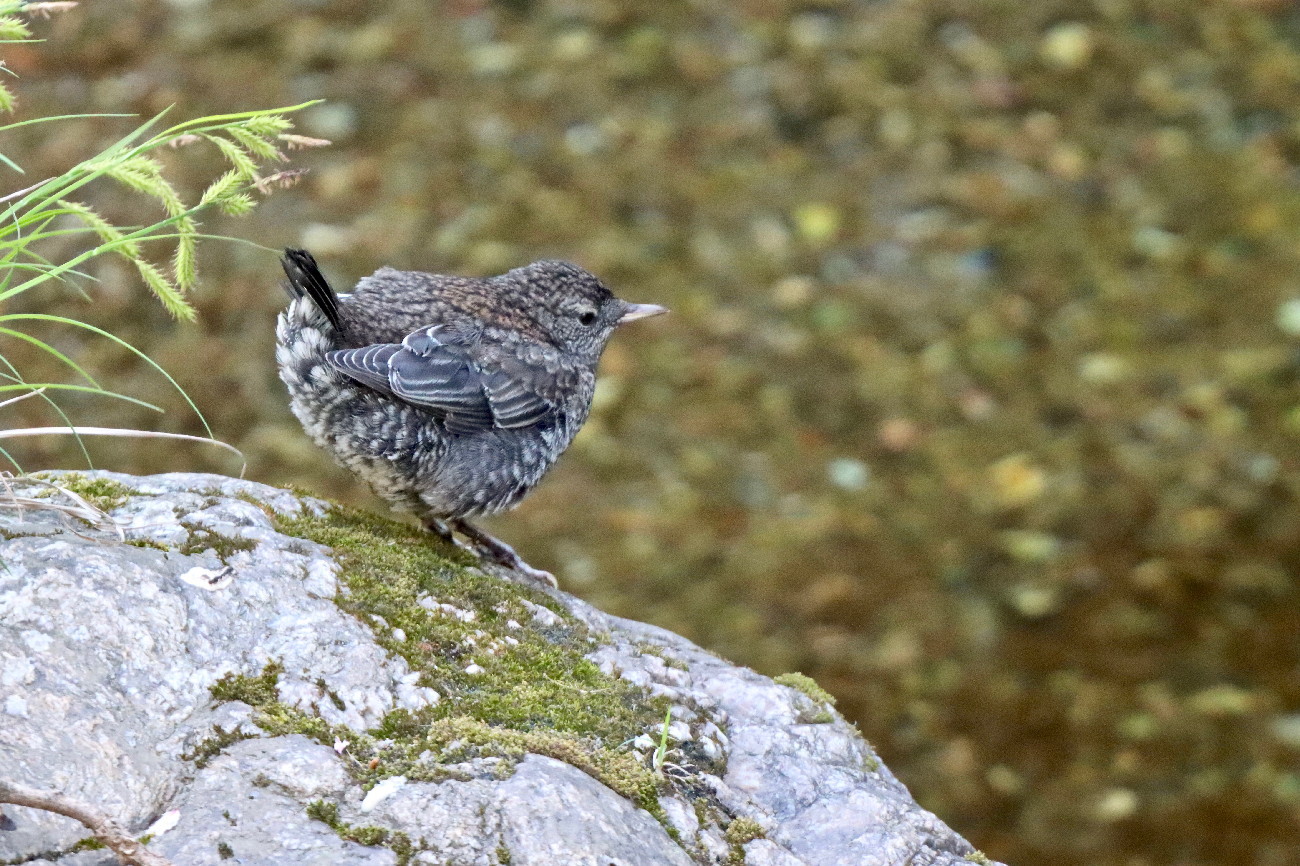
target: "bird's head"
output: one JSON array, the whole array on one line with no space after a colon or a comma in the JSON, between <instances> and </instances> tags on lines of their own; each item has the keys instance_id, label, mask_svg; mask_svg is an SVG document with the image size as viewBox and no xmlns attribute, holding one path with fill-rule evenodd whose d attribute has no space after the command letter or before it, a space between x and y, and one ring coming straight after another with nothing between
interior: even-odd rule
<instances>
[{"instance_id":1,"label":"bird's head","mask_svg":"<svg viewBox=\"0 0 1300 866\"><path fill-rule=\"evenodd\" d=\"M525 305L528 313L548 340L557 347L593 365L616 328L630 322L667 312L666 307L650 304L635 304L619 299L593 274L575 265L560 261L540 261L511 271L495 279L502 283L502 299Z\"/></svg>"}]
</instances>

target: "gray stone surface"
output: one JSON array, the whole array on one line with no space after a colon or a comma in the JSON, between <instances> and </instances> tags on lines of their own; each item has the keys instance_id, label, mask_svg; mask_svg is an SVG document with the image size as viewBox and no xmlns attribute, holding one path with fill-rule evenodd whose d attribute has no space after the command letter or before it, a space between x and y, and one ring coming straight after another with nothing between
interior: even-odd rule
<instances>
[{"instance_id":1,"label":"gray stone surface","mask_svg":"<svg viewBox=\"0 0 1300 866\"><path fill-rule=\"evenodd\" d=\"M500 781L474 780L408 784L370 813L368 822L391 828L420 826L438 829L436 835L426 835L420 842L427 848L416 860L427 863L496 863L498 845L511 853L510 866L548 866L562 863L577 866L651 866L690 866L694 862L647 812L638 808L574 767L544 756L530 755L520 762L512 776Z\"/></svg>"},{"instance_id":2,"label":"gray stone surface","mask_svg":"<svg viewBox=\"0 0 1300 866\"><path fill-rule=\"evenodd\" d=\"M290 863L317 866L344 864L359 866L394 866L398 858L391 850L344 841L328 826L307 816L303 805L318 799L336 800L349 795L360 798L360 789L351 790L351 780L334 751L297 735L237 742L205 766L168 806L181 810L182 823L150 846L177 864L205 866L235 862L246 864ZM230 857L222 860L220 844L228 845Z\"/></svg>"},{"instance_id":3,"label":"gray stone surface","mask_svg":"<svg viewBox=\"0 0 1300 866\"><path fill-rule=\"evenodd\" d=\"M670 699L674 708L668 767L685 781L663 796L664 824L585 773L550 757L527 755L505 774L484 758L444 782L409 782L369 809L343 755L303 736L266 736L244 703L214 704L209 688L227 672L255 675L271 660L281 660L280 701L358 731L368 729L394 708L418 709L440 697L415 683L406 661L383 651L369 627L336 606L337 570L326 548L282 535L252 498L283 514L324 506L280 490L217 476L179 474L140 478L103 474L137 491L99 527L51 510L0 511L0 777L61 790L141 831L166 810L179 809L180 822L150 845L177 864L390 864L398 861L392 849L349 842L305 811L317 799L338 805L341 820L403 832L416 846L411 862L484 866L501 863L612 866L722 864L741 853L752 866L959 864L975 849L914 802L850 725L803 694L720 659L669 632L604 614L557 590L551 594L604 639L588 657L605 671ZM0 860L54 858L88 834L75 821L31 810L6 806L18 829L0 833ZM219 729L254 736L228 746L202 767L183 757ZM756 821L762 838L728 841L716 814ZM249 542L222 558L201 544L206 532ZM60 866L92 866L114 861L102 851L62 855ZM626 747L647 755L655 745L649 731ZM538 606L534 626L545 629L555 614ZM204 573L218 578L215 589L199 586ZM692 798L710 803L700 813Z\"/></svg>"}]
</instances>

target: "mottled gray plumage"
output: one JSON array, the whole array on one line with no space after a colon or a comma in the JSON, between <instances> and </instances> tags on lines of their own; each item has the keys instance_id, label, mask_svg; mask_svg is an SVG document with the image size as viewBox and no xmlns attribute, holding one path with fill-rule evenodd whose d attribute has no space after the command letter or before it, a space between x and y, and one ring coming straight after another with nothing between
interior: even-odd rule
<instances>
[{"instance_id":1,"label":"mottled gray plumage","mask_svg":"<svg viewBox=\"0 0 1300 866\"><path fill-rule=\"evenodd\" d=\"M464 522L465 518L502 511L520 502L567 447L588 416L600 354L617 325L664 311L660 306L630 304L616 298L593 274L565 262L542 261L494 277L479 279L382 269L361 280L351 294L335 295L307 251L287 249L283 263L292 300L277 324L277 362L291 399L291 407L310 437L394 506L417 514L432 529L449 536L444 520L511 565L522 565L508 548Z\"/></svg>"}]
</instances>

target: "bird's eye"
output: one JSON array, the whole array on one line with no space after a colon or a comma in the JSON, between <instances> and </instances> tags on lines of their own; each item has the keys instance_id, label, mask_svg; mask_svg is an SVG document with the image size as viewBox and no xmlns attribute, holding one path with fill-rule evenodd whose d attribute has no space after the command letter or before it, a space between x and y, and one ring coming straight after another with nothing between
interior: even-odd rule
<instances>
[{"instance_id":1,"label":"bird's eye","mask_svg":"<svg viewBox=\"0 0 1300 866\"><path fill-rule=\"evenodd\" d=\"M579 315L578 319L581 324L585 326L589 326L593 324L597 317L596 313L594 311L588 310Z\"/></svg>"}]
</instances>

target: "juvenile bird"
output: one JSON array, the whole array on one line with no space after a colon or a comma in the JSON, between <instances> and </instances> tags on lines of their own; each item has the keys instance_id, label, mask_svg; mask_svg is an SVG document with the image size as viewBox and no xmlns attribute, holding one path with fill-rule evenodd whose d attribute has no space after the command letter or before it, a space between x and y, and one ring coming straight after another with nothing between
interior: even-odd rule
<instances>
[{"instance_id":1,"label":"juvenile bird","mask_svg":"<svg viewBox=\"0 0 1300 866\"><path fill-rule=\"evenodd\" d=\"M415 513L430 530L451 541L458 530L486 557L553 583L550 575L527 566L509 546L472 525L466 518L496 513L515 506L538 482L587 420L594 391L596 364L612 333L622 324L666 312L664 307L620 301L592 274L570 263L543 260L492 278L465 278L382 268L360 281L350 294L335 294L308 251L289 248L281 259L292 301L278 318L276 360L294 412L311 438L397 509Z\"/></svg>"}]
</instances>

